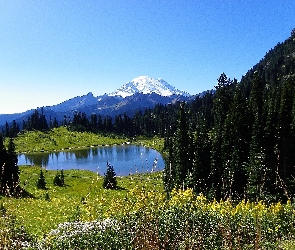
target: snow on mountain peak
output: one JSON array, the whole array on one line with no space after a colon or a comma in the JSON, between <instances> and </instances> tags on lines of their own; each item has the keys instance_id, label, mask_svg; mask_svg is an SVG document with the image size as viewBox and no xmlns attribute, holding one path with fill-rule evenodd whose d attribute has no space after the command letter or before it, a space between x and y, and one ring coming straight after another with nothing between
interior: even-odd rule
<instances>
[{"instance_id":1,"label":"snow on mountain peak","mask_svg":"<svg viewBox=\"0 0 295 250\"><path fill-rule=\"evenodd\" d=\"M148 76L141 76L134 79L130 82L128 82L121 87L115 91L109 94L109 96L121 96L124 98L128 96L130 96L136 93L140 93L147 94L154 93L158 94L162 96L170 96L174 94L177 95L191 96L189 94L183 91L181 91L169 84L161 78L156 79Z\"/></svg>"}]
</instances>

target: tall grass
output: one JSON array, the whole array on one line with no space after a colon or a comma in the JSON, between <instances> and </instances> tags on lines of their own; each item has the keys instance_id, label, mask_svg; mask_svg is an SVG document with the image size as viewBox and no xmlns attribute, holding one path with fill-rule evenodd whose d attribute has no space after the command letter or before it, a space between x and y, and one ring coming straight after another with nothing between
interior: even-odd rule
<instances>
[{"instance_id":1,"label":"tall grass","mask_svg":"<svg viewBox=\"0 0 295 250\"><path fill-rule=\"evenodd\" d=\"M123 199L113 199L105 215L109 218L100 221L84 222L77 222L61 224L56 229L51 231L45 239L38 244L43 249L169 249L290 249L288 243L294 236L294 205L289 202L285 205L278 203L267 206L263 202L253 203L243 201L235 204L229 201L209 201L202 195L194 195L191 190L174 190L170 200L166 200L163 195L154 191L149 191L142 188L135 188Z\"/></svg>"}]
</instances>

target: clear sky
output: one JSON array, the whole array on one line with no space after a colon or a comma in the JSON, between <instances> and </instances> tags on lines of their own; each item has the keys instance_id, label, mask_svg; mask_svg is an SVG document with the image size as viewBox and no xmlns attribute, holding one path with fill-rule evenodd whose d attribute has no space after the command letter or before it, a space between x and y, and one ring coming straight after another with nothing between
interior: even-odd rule
<instances>
[{"instance_id":1,"label":"clear sky","mask_svg":"<svg viewBox=\"0 0 295 250\"><path fill-rule=\"evenodd\" d=\"M57 104L65 100L92 92L96 96L112 92L125 83L141 75L146 75L156 78L162 78L175 87L193 94L214 88L217 79L223 71L228 77L240 79L248 70L263 58L266 52L289 37L295 25L295 0L289 0L120 0L0 0L0 114L20 112L39 107Z\"/></svg>"}]
</instances>

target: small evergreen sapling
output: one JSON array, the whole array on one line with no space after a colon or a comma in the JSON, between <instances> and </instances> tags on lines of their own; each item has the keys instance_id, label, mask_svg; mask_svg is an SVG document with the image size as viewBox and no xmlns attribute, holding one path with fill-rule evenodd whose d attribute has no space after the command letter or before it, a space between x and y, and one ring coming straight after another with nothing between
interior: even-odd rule
<instances>
[{"instance_id":1,"label":"small evergreen sapling","mask_svg":"<svg viewBox=\"0 0 295 250\"><path fill-rule=\"evenodd\" d=\"M42 170L41 168L39 178L37 182L37 187L40 189L46 189L46 183L44 174Z\"/></svg>"},{"instance_id":2,"label":"small evergreen sapling","mask_svg":"<svg viewBox=\"0 0 295 250\"><path fill-rule=\"evenodd\" d=\"M57 170L57 172L54 178L53 183L55 186L62 186L60 187L64 186L64 174L62 169L60 174Z\"/></svg>"},{"instance_id":3,"label":"small evergreen sapling","mask_svg":"<svg viewBox=\"0 0 295 250\"><path fill-rule=\"evenodd\" d=\"M104 176L103 187L106 189L116 189L117 187L116 173L115 172L113 166L111 166L107 161L107 170Z\"/></svg>"}]
</instances>

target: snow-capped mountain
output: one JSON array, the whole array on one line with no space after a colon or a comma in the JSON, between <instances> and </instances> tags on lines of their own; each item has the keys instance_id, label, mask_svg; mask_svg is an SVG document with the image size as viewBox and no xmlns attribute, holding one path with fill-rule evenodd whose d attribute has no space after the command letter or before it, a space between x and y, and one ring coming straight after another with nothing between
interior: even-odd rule
<instances>
[{"instance_id":1,"label":"snow-capped mountain","mask_svg":"<svg viewBox=\"0 0 295 250\"><path fill-rule=\"evenodd\" d=\"M190 96L187 92L181 91L169 84L164 80L160 78L156 79L148 76L141 76L137 78L136 78L129 82L128 82L121 87L115 91L109 94L109 96L120 96L124 98L128 96L134 95L136 93L148 94L155 93L162 96L166 96L179 95L186 96L186 97Z\"/></svg>"},{"instance_id":2,"label":"snow-capped mountain","mask_svg":"<svg viewBox=\"0 0 295 250\"><path fill-rule=\"evenodd\" d=\"M54 116L58 121L63 120L65 116L71 119L76 112L83 112L89 115L96 113L106 117L106 115L113 116L125 113L132 116L136 111L154 107L156 104L160 103L165 105L169 103L173 103L179 101L187 101L194 97L187 93L179 90L169 84L161 78L157 79L146 76L140 76L125 84L120 88L110 94L106 94L96 97L90 92L86 95L78 96L52 106L43 107L40 111L45 115L48 120L53 119ZM10 123L14 120L21 125L22 121L27 119L28 116L34 112L34 110L29 110L23 113L4 115L6 114L0 114L0 126L5 124L6 122Z\"/></svg>"}]
</instances>

